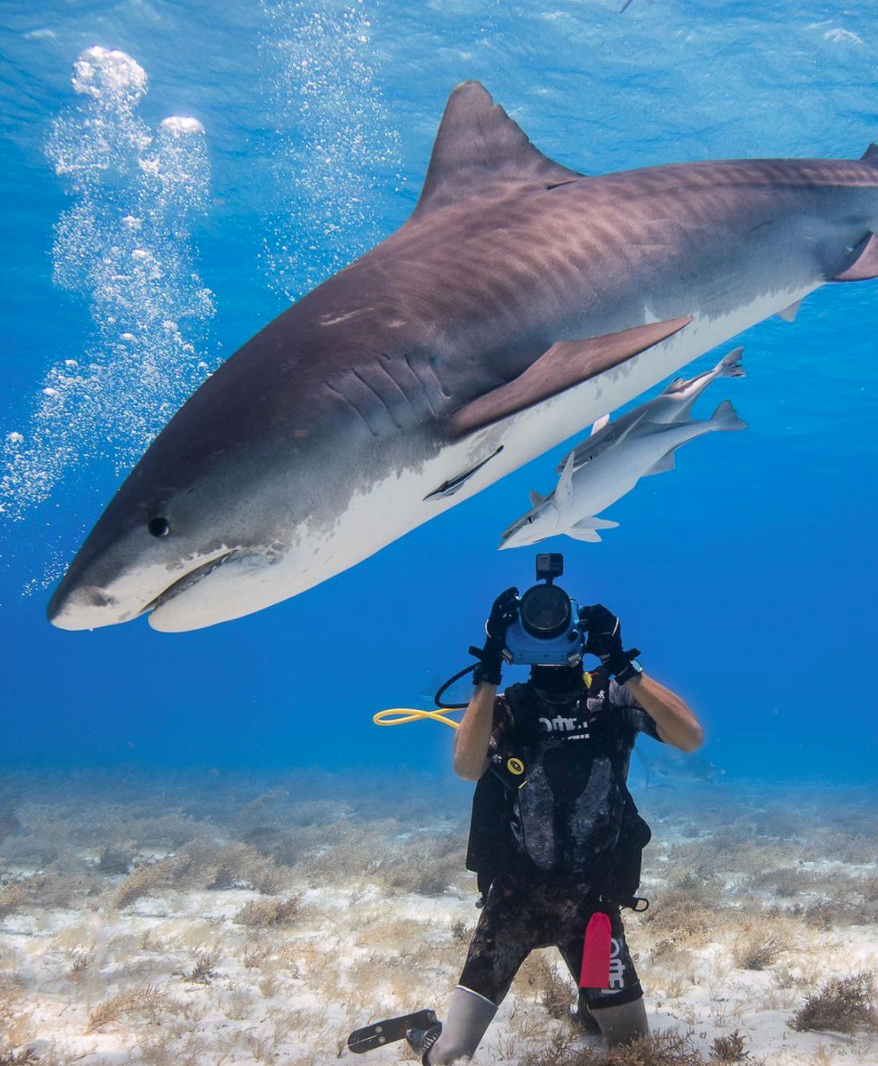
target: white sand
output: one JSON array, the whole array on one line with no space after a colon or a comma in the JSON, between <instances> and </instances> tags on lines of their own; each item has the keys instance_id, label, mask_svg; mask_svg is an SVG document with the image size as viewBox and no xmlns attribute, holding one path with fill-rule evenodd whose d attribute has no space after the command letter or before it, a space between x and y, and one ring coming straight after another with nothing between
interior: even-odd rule
<instances>
[{"instance_id":1,"label":"white sand","mask_svg":"<svg viewBox=\"0 0 878 1066\"><path fill-rule=\"evenodd\" d=\"M345 802L333 782L329 799L312 801L320 780L312 779L307 806L279 792L253 803L259 783L237 781L209 812L201 781L190 782L197 814L184 813L186 790L172 789L173 808L145 781L114 801L93 781L43 789L37 778L17 782L16 829L0 848L0 1064L30 1047L39 1063L252 1064L393 1063L407 1056L402 1043L356 1058L343 1048L349 1031L370 1021L430 1005L442 1014L477 919L474 878L462 870L466 793L449 786L441 810L461 817L438 824L426 806L412 810L412 782L392 805L411 810L409 823L388 818L391 796ZM865 794L749 790L727 784L649 797L654 835L643 887L654 902L649 915L626 921L653 1028L688 1032L708 1062L715 1039L739 1030L751 1063L798 1066L878 1062L878 1038L872 1033L797 1032L788 1025L807 997L830 978L878 970L878 927L868 914L858 922L857 892L878 908L878 866L862 861L875 839ZM566 1021L553 1021L542 1002L546 974L534 957L524 966L474 1062L537 1062L554 1037L567 1046L559 1066L575 1062L577 1035ZM165 863L155 886L128 903L119 892L136 874L101 872L101 836L142 869ZM292 922L259 928L234 922L247 902L270 905L294 896L300 903ZM215 876L223 853L234 883L208 889ZM248 868L265 881L262 894L247 884ZM707 825L702 837L692 837L692 821ZM683 907L686 920L671 920L674 907ZM542 953L562 972L556 952ZM207 973L191 980L200 959ZM178 843L161 847L162 833Z\"/></svg>"}]
</instances>

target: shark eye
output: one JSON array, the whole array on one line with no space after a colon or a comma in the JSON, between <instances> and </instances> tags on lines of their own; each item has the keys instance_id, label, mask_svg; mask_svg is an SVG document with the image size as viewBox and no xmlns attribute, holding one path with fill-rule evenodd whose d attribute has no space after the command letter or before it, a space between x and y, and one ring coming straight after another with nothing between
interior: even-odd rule
<instances>
[{"instance_id":1,"label":"shark eye","mask_svg":"<svg viewBox=\"0 0 878 1066\"><path fill-rule=\"evenodd\" d=\"M149 521L148 525L148 529L151 535L158 538L166 537L170 532L170 525L167 519L163 517L158 517Z\"/></svg>"},{"instance_id":2,"label":"shark eye","mask_svg":"<svg viewBox=\"0 0 878 1066\"><path fill-rule=\"evenodd\" d=\"M533 516L529 516L527 519L528 524L532 524L534 520L534 518Z\"/></svg>"}]
</instances>

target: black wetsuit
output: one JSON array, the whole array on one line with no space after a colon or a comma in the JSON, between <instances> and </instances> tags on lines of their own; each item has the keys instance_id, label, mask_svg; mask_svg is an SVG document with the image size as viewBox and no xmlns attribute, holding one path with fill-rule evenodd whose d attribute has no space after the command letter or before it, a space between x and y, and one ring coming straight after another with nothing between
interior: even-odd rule
<instances>
[{"instance_id":1,"label":"black wetsuit","mask_svg":"<svg viewBox=\"0 0 878 1066\"><path fill-rule=\"evenodd\" d=\"M575 980L579 981L586 925L596 909L608 914L611 925L611 956L608 988L583 990L590 1009L623 1005L643 995L627 946L618 904L636 892L640 851L650 836L625 786L630 755L639 732L658 738L655 723L625 688L596 671L579 692L557 695L539 693L532 684L515 686L496 699L489 755L502 771L510 758L522 760L527 783L520 789L507 771L504 782L489 770L478 784L468 866L478 870L485 902L458 985L499 1005L523 961L533 948L557 945ZM625 866L632 855L636 861L636 872Z\"/></svg>"}]
</instances>

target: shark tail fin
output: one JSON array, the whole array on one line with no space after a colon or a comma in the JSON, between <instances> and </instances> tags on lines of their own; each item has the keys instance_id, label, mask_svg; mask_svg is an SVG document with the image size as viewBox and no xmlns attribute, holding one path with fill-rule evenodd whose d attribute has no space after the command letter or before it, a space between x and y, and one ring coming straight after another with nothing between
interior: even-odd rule
<instances>
[{"instance_id":1,"label":"shark tail fin","mask_svg":"<svg viewBox=\"0 0 878 1066\"><path fill-rule=\"evenodd\" d=\"M746 371L742 365L742 361L743 347L737 347L727 354L720 362L717 368L719 377L746 377Z\"/></svg>"},{"instance_id":2,"label":"shark tail fin","mask_svg":"<svg viewBox=\"0 0 878 1066\"><path fill-rule=\"evenodd\" d=\"M735 409L731 402L727 398L720 403L711 416L709 421L715 429L725 431L736 431L748 428L747 424L739 418Z\"/></svg>"}]
</instances>

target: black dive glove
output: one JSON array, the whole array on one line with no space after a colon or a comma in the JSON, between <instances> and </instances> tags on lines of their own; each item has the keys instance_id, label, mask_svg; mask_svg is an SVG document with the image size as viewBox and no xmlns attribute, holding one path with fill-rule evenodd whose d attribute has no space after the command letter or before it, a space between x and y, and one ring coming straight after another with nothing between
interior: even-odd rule
<instances>
[{"instance_id":1,"label":"black dive glove","mask_svg":"<svg viewBox=\"0 0 878 1066\"><path fill-rule=\"evenodd\" d=\"M484 681L494 685L500 684L506 632L509 625L518 618L518 588L512 587L503 592L495 601L485 625L487 638L482 649L470 647L469 652L480 660L474 671L473 682L477 686Z\"/></svg>"},{"instance_id":2,"label":"black dive glove","mask_svg":"<svg viewBox=\"0 0 878 1066\"><path fill-rule=\"evenodd\" d=\"M598 657L611 675L621 684L641 672L639 665L634 665L635 658L641 653L635 648L623 650L620 619L603 605L599 604L586 608L580 613L589 633L583 650Z\"/></svg>"}]
</instances>

